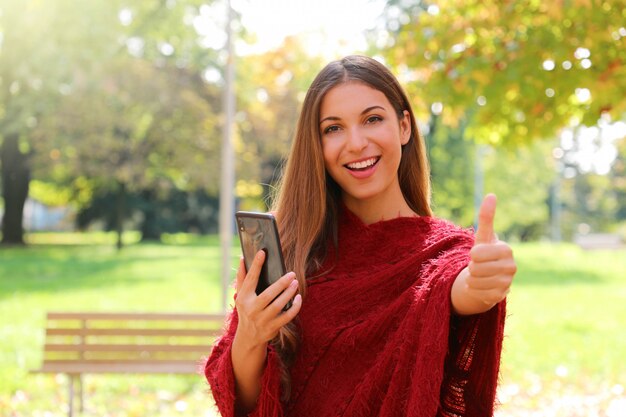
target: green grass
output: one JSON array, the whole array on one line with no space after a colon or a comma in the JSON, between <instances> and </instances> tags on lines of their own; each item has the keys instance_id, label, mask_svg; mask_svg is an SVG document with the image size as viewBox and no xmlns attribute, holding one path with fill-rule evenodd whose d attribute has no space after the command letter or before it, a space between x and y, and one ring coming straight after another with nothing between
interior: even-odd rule
<instances>
[{"instance_id":1,"label":"green grass","mask_svg":"<svg viewBox=\"0 0 626 417\"><path fill-rule=\"evenodd\" d=\"M626 348L626 334L623 329L626 322L626 251L583 251L573 245L552 246L545 244L530 244L517 247L515 251L519 272L509 299L509 314L506 331L504 366L506 378L516 381L522 380L529 372L548 378L554 375L558 366L562 373L566 368L569 379L585 384L626 381L626 361L622 358Z\"/></svg>"},{"instance_id":2,"label":"green grass","mask_svg":"<svg viewBox=\"0 0 626 417\"><path fill-rule=\"evenodd\" d=\"M131 244L119 252L114 248L114 236L106 234L80 235L41 234L27 237L32 244L26 248L0 248L0 416L20 416L43 415L46 410L60 416L65 414L64 407L67 401L65 378L46 375L30 375L28 371L39 367L44 336L45 315L48 310L210 312L221 312L220 253L218 239L214 236L205 238L168 236L165 241L184 242L175 244ZM116 416L170 415L171 407L187 408L184 414L174 410L179 415L204 415L197 409L188 408L193 401L176 399L181 393L188 397L202 397L205 402L195 401L202 410L211 409L206 386L201 377L117 376L86 376L87 403L93 416L105 415L106 410ZM233 252L233 269L237 263L237 248ZM124 238L131 243L134 239L132 235ZM121 400L111 405L114 398Z\"/></svg>"},{"instance_id":3,"label":"green grass","mask_svg":"<svg viewBox=\"0 0 626 417\"><path fill-rule=\"evenodd\" d=\"M50 310L155 311L216 312L220 310L220 254L218 238L175 235L164 237L164 243L138 244L135 234L124 237L130 244L118 253L114 247L115 237L110 234L38 234L27 237L31 245L26 248L0 248L0 416L64 416L67 399L66 384L63 376L35 375L27 373L40 365L45 313ZM511 408L541 408L548 396L557 396L570 391L585 395L603 394L626 379L626 361L622 358L626 348L626 251L583 251L572 245L527 244L515 246L519 272L510 295L502 369L502 386L515 386L525 402L504 404L504 416L519 415ZM120 376L92 375L86 377L86 416L213 416L206 385L201 377L167 377L143 375ZM234 245L233 269L236 265L238 251Z\"/></svg>"},{"instance_id":4,"label":"green grass","mask_svg":"<svg viewBox=\"0 0 626 417\"><path fill-rule=\"evenodd\" d=\"M508 299L508 314L505 335L500 395L502 416L605 416L614 417L626 415L626 362L623 357L626 349L626 250L612 251L584 251L573 245L527 244L514 247L519 271Z\"/></svg>"}]
</instances>

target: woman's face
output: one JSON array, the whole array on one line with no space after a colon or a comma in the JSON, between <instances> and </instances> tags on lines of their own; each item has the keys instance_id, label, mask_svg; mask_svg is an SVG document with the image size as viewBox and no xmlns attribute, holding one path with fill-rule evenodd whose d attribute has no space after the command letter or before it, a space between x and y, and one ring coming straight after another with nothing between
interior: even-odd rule
<instances>
[{"instance_id":1,"label":"woman's face","mask_svg":"<svg viewBox=\"0 0 626 417\"><path fill-rule=\"evenodd\" d=\"M411 130L409 111L404 111L403 117L399 120L394 108L382 92L362 83L356 82L348 82L337 86L328 91L321 102L319 126L326 170L342 189L344 201L349 208L356 204L374 199L390 203L403 198L398 181L398 169L401 157L401 146L409 141Z\"/></svg>"}]
</instances>

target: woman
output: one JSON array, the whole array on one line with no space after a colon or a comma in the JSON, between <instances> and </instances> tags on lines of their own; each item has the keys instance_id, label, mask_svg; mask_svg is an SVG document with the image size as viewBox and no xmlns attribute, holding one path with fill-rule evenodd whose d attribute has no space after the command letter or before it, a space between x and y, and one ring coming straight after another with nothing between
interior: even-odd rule
<instances>
[{"instance_id":1,"label":"woman","mask_svg":"<svg viewBox=\"0 0 626 417\"><path fill-rule=\"evenodd\" d=\"M350 56L327 65L314 80L305 97L293 144L274 207L280 230L285 262L290 272L257 297L254 291L264 256L260 251L248 272L241 262L237 276L237 302L226 332L214 348L204 370L222 415L287 416L487 416L493 413L505 313L505 298L517 269L509 246L494 237L495 196L487 196L481 208L477 235L431 216L429 173L424 146L409 101L395 77L383 65L368 57ZM293 297L292 308L282 313L281 308Z\"/></svg>"}]
</instances>

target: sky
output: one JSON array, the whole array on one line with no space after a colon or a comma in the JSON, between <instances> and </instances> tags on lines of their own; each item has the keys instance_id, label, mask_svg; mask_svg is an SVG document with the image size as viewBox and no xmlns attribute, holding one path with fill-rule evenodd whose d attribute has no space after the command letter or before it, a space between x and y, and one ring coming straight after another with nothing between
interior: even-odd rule
<instances>
[{"instance_id":1,"label":"sky","mask_svg":"<svg viewBox=\"0 0 626 417\"><path fill-rule=\"evenodd\" d=\"M579 170L585 173L593 172L604 176L609 173L611 165L617 156L616 141L625 140L626 133L626 123L622 121L613 122L605 118L599 119L598 126L581 126L577 129L569 128L562 131L560 137L560 145L553 155L558 159L564 158L566 162L577 165ZM577 174L574 168L570 167L563 170L563 177L572 178ZM577 141L574 140L574 135L578 135Z\"/></svg>"},{"instance_id":2,"label":"sky","mask_svg":"<svg viewBox=\"0 0 626 417\"><path fill-rule=\"evenodd\" d=\"M313 55L319 55L332 58L357 51L363 51L366 47L364 31L377 26L386 1L375 0L231 0L233 8L241 13L242 23L247 30L256 34L258 43L249 46L237 45L237 51L242 54L265 51L279 46L285 36L297 34L304 37L309 52Z\"/></svg>"}]
</instances>

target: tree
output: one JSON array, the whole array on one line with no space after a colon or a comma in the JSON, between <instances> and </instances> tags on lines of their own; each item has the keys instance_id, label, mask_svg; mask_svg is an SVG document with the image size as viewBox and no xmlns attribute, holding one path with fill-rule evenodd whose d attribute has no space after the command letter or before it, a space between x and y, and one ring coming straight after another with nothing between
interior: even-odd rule
<instances>
[{"instance_id":1,"label":"tree","mask_svg":"<svg viewBox=\"0 0 626 417\"><path fill-rule=\"evenodd\" d=\"M489 147L485 149L465 137L462 124L455 129L443 124L437 115L433 113L429 126L424 129L430 163L433 192L433 209L436 215L450 220L457 224L469 227L474 221L472 198L476 163L480 163L485 177L485 192L494 192L499 196L498 211L502 214L496 215L496 227L500 237L525 241L543 237L546 233L549 219L548 206L548 189L556 174L554 163L550 156L551 147L549 143L542 141L530 144L523 144L514 149L499 147Z\"/></svg>"},{"instance_id":2,"label":"tree","mask_svg":"<svg viewBox=\"0 0 626 417\"><path fill-rule=\"evenodd\" d=\"M608 232L615 225L617 206L615 195L609 190L610 178L606 175L600 175L593 173L584 173L563 181L563 218L562 227L564 235L569 238L578 233L586 233L590 231L599 232Z\"/></svg>"},{"instance_id":3,"label":"tree","mask_svg":"<svg viewBox=\"0 0 626 417\"><path fill-rule=\"evenodd\" d=\"M169 69L176 72L173 77L165 68L155 68L151 62L121 55L117 60L105 63L97 74L92 74L84 85L76 85L74 92L63 101L54 118L49 119L41 134L45 137L47 131L57 132L52 140L38 141L48 148L52 143L56 152L37 152L43 156L50 155L53 168L59 168L67 180L83 177L91 179L102 193L116 193L115 207L118 242L120 247L123 221L129 214L126 201L129 192L167 192L170 188L191 189L201 187L216 192L218 156L218 137L216 133L216 110L195 92L208 88L186 76L182 69Z\"/></svg>"},{"instance_id":4,"label":"tree","mask_svg":"<svg viewBox=\"0 0 626 417\"><path fill-rule=\"evenodd\" d=\"M1 160L5 209L3 224L3 242L22 243L22 207L27 194L31 171L30 159L36 156L40 173L56 171L56 177L60 176L58 164L48 168L45 161L58 159L58 155L76 150L70 145L66 148L60 148L55 144L49 146L57 132L40 128L46 119L54 119L59 103L68 99L75 102L74 92L86 92L86 85L102 65L114 61L119 64L121 58L130 58L149 61L173 75L177 70L184 75L186 82L198 87L198 81L203 85L201 75L208 65L216 66L218 59L218 47L211 49L202 43L211 37L211 33L200 34L199 30L207 25L196 24L198 20L210 18L211 8L206 2L190 0L184 1L147 0L139 3L116 0L105 2L75 2L68 0L49 2L13 0L5 2L0 10L0 121ZM216 103L214 91L202 86L197 89L209 106ZM72 123L79 124L90 118L97 119L94 114L84 116L82 112ZM132 102L132 98L120 97L119 104ZM38 143L33 142L34 131L38 132ZM118 67L117 74L123 78L123 70ZM140 123L149 124L146 117ZM205 164L209 169L215 165Z\"/></svg>"},{"instance_id":5,"label":"tree","mask_svg":"<svg viewBox=\"0 0 626 417\"><path fill-rule=\"evenodd\" d=\"M254 208L265 209L262 204L270 201L274 185L280 176L282 165L291 145L301 105L304 99L304 94L315 75L323 65L320 58L308 56L298 37L288 37L279 48L261 54L245 56L238 59L237 78L237 93L239 110L239 135L236 142L239 197L246 197L254 201Z\"/></svg>"},{"instance_id":6,"label":"tree","mask_svg":"<svg viewBox=\"0 0 626 417\"><path fill-rule=\"evenodd\" d=\"M177 233L182 232L203 233L216 233L218 229L218 198L207 194L205 190L185 191L173 188L164 193L153 189L147 189L137 192L129 191L126 196L126 211L134 214L127 221L137 225L142 237L142 241L151 240L160 240L163 233ZM90 202L79 210L76 217L76 224L80 230L84 230L95 222L102 222L102 227L106 230L116 230L118 222L115 204L116 200L115 192L106 192L106 190L97 190L101 191L88 201Z\"/></svg>"},{"instance_id":7,"label":"tree","mask_svg":"<svg viewBox=\"0 0 626 417\"><path fill-rule=\"evenodd\" d=\"M485 172L485 191L495 193L498 197L498 211L501 213L496 216L495 225L499 235L506 240L518 240L522 241L537 240L544 237L548 234L549 217L549 196L550 187L556 175L555 163L551 156L551 143L543 141L538 141L528 144L522 144L513 149L502 147L491 147L484 157L483 165Z\"/></svg>"},{"instance_id":8,"label":"tree","mask_svg":"<svg viewBox=\"0 0 626 417\"><path fill-rule=\"evenodd\" d=\"M614 191L617 204L616 213L617 220L624 223L626 227L626 138L623 138L617 142L617 146L618 154L613 166L610 176L612 182L611 187Z\"/></svg>"},{"instance_id":9,"label":"tree","mask_svg":"<svg viewBox=\"0 0 626 417\"><path fill-rule=\"evenodd\" d=\"M454 128L445 125L436 113L431 113L430 122L425 132L424 138L426 142L431 171L433 210L437 216L451 220L457 224L469 226L473 222L472 203L472 195L474 164L475 145L464 136L464 125Z\"/></svg>"},{"instance_id":10,"label":"tree","mask_svg":"<svg viewBox=\"0 0 626 417\"><path fill-rule=\"evenodd\" d=\"M72 9L67 7L69 2L42 2L26 0L22 2L4 2L0 11L0 162L2 168L2 188L5 210L2 223L3 244L23 244L22 215L23 206L28 193L28 186L31 175L29 161L32 151L29 136L44 114L52 109L61 94L59 90L69 81L71 74L66 66L66 56L62 47L65 42L82 41L72 37L70 33L55 28L68 28L68 18L77 16L83 10L81 6L77 6ZM79 20L76 30L84 29Z\"/></svg>"},{"instance_id":11,"label":"tree","mask_svg":"<svg viewBox=\"0 0 626 417\"><path fill-rule=\"evenodd\" d=\"M468 136L476 140L493 144L521 144L537 139L554 137L558 130L572 123L594 125L602 114L610 114L614 120L620 119L626 110L626 34L623 23L626 16L625 2L597 2L589 0L574 0L555 2L516 0L501 2L471 0L460 2L449 0L430 2L404 0L391 2L387 10L389 36L386 42L378 43L382 54L411 86L423 114L427 113L433 103L443 103L443 118L447 124L457 125L461 119L466 119Z\"/></svg>"}]
</instances>

